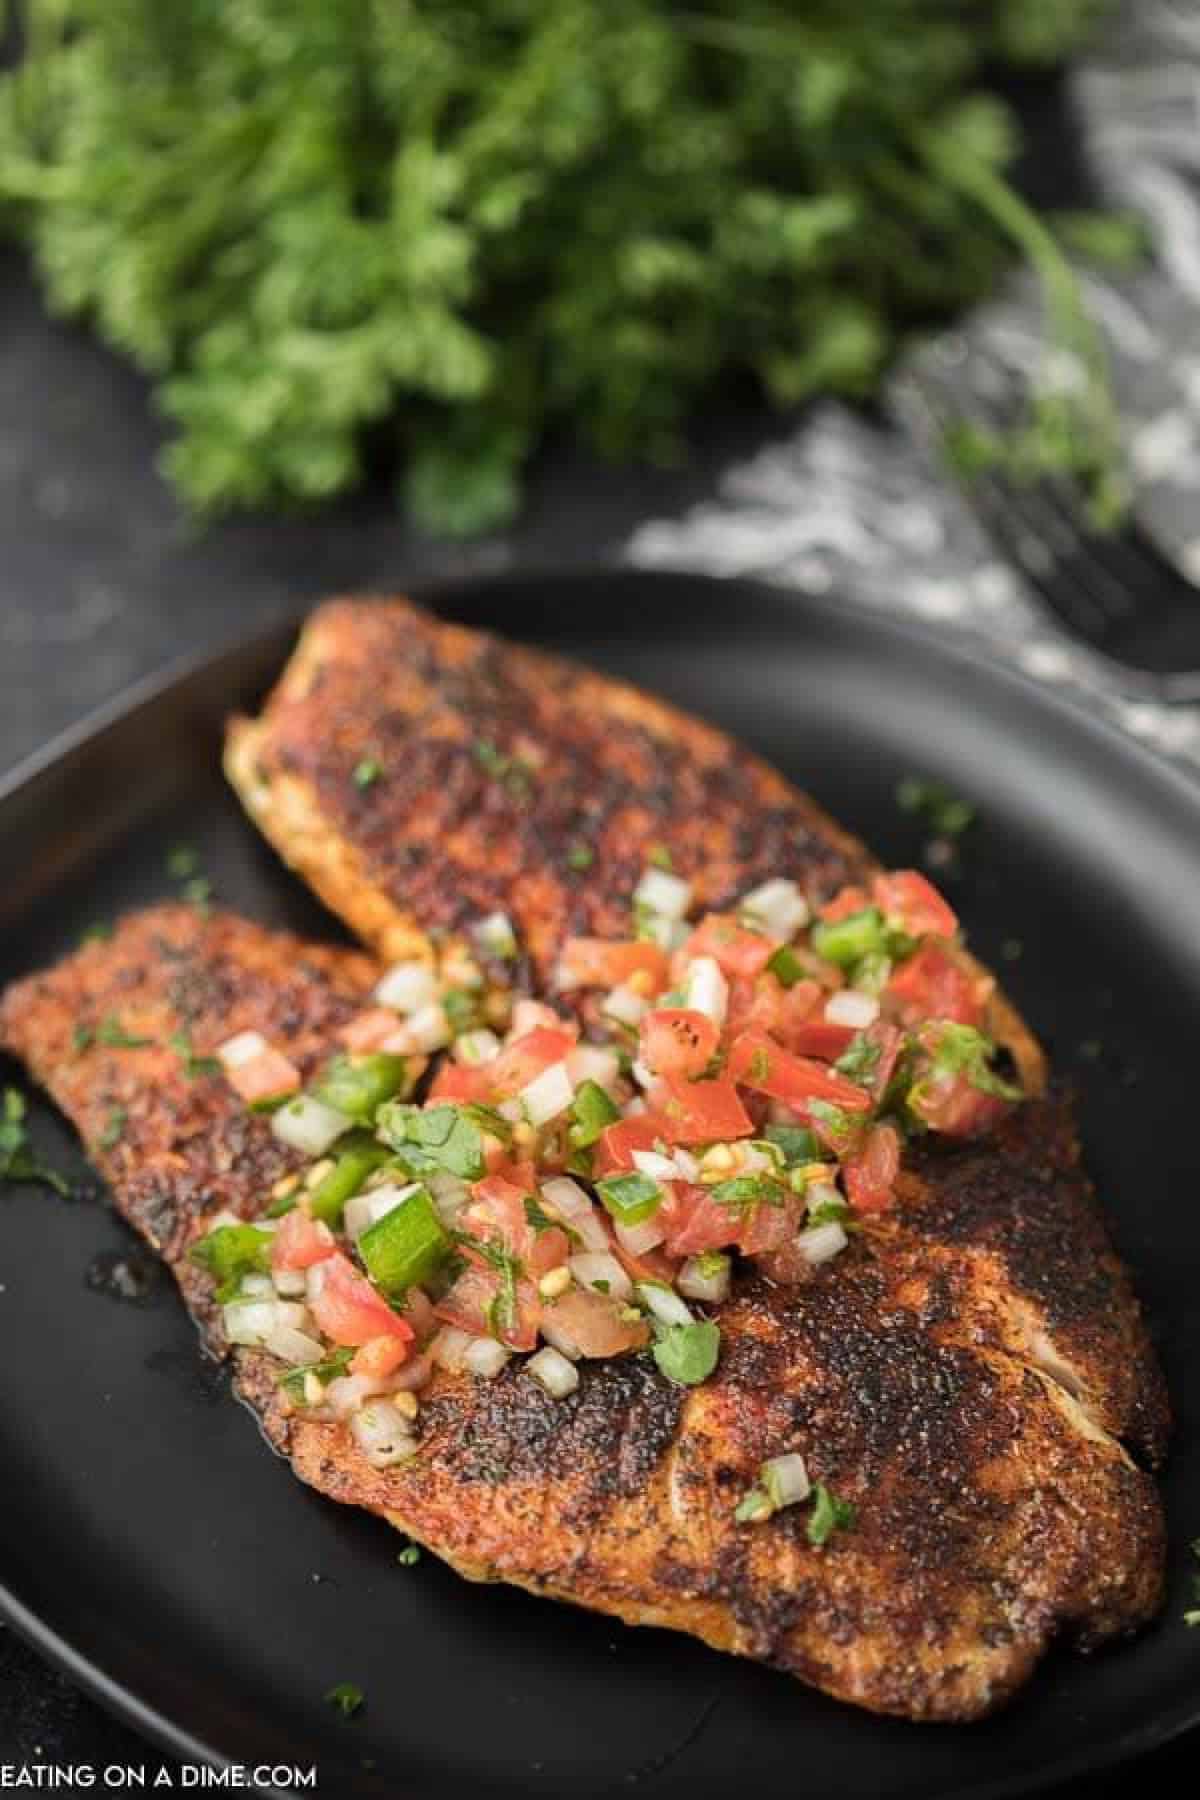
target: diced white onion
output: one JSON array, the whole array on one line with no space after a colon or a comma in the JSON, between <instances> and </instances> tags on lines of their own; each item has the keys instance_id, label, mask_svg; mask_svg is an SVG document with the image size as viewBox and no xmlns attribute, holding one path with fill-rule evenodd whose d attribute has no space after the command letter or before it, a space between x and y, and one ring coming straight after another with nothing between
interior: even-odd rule
<instances>
[{"instance_id":1,"label":"diced white onion","mask_svg":"<svg viewBox=\"0 0 1200 1800\"><path fill-rule=\"evenodd\" d=\"M418 1182L402 1185L386 1184L358 1193L346 1202L343 1215L344 1227L348 1236L356 1242L370 1227L406 1201L419 1187Z\"/></svg>"},{"instance_id":2,"label":"diced white onion","mask_svg":"<svg viewBox=\"0 0 1200 1800\"><path fill-rule=\"evenodd\" d=\"M809 920L809 908L796 883L782 878L775 878L764 883L744 896L739 907L739 912L749 917L769 936L789 941Z\"/></svg>"},{"instance_id":3,"label":"diced white onion","mask_svg":"<svg viewBox=\"0 0 1200 1800\"><path fill-rule=\"evenodd\" d=\"M272 1131L282 1142L310 1156L321 1156L354 1123L348 1116L310 1095L302 1094L282 1105L271 1116Z\"/></svg>"},{"instance_id":4,"label":"diced white onion","mask_svg":"<svg viewBox=\"0 0 1200 1800\"><path fill-rule=\"evenodd\" d=\"M698 1180L700 1167L698 1159L690 1152L681 1146L676 1146L673 1153L675 1164L680 1176L685 1180L693 1183Z\"/></svg>"},{"instance_id":5,"label":"diced white onion","mask_svg":"<svg viewBox=\"0 0 1200 1800\"><path fill-rule=\"evenodd\" d=\"M523 996L515 1000L512 1007L510 1025L506 1040L510 1042L539 1028L562 1030L566 1022L561 1014L542 1002Z\"/></svg>"},{"instance_id":6,"label":"diced white onion","mask_svg":"<svg viewBox=\"0 0 1200 1800\"><path fill-rule=\"evenodd\" d=\"M812 1488L804 1459L799 1453L793 1452L769 1459L761 1466L760 1481L775 1510L801 1502L807 1498Z\"/></svg>"},{"instance_id":7,"label":"diced white onion","mask_svg":"<svg viewBox=\"0 0 1200 1800\"><path fill-rule=\"evenodd\" d=\"M410 1422L396 1407L386 1400L373 1400L367 1402L351 1419L351 1429L360 1447L373 1467L383 1469L407 1460L416 1453L417 1443L411 1432Z\"/></svg>"},{"instance_id":8,"label":"diced white onion","mask_svg":"<svg viewBox=\"0 0 1200 1800\"><path fill-rule=\"evenodd\" d=\"M493 1338L478 1337L471 1340L463 1352L463 1366L476 1376L488 1379L495 1378L507 1364L511 1354L508 1348Z\"/></svg>"},{"instance_id":9,"label":"diced white onion","mask_svg":"<svg viewBox=\"0 0 1200 1800\"><path fill-rule=\"evenodd\" d=\"M601 1000L601 1009L604 1014L619 1023L636 1028L649 1007L649 1001L626 985L622 984L609 991Z\"/></svg>"},{"instance_id":10,"label":"diced white onion","mask_svg":"<svg viewBox=\"0 0 1200 1800\"><path fill-rule=\"evenodd\" d=\"M528 1119L536 1128L547 1123L568 1109L574 1099L574 1088L565 1062L559 1062L551 1065L520 1090L520 1098Z\"/></svg>"},{"instance_id":11,"label":"diced white onion","mask_svg":"<svg viewBox=\"0 0 1200 1800\"><path fill-rule=\"evenodd\" d=\"M806 1211L813 1212L826 1205L841 1205L845 1203L842 1194L833 1183L826 1181L814 1181L809 1184L805 1191Z\"/></svg>"},{"instance_id":12,"label":"diced white onion","mask_svg":"<svg viewBox=\"0 0 1200 1800\"><path fill-rule=\"evenodd\" d=\"M569 1177L559 1175L541 1184L541 1194L563 1218L570 1220L579 1215L592 1212L592 1204L589 1196L579 1184Z\"/></svg>"},{"instance_id":13,"label":"diced white onion","mask_svg":"<svg viewBox=\"0 0 1200 1800\"><path fill-rule=\"evenodd\" d=\"M553 1398L563 1398L579 1386L579 1374L572 1362L551 1346L547 1345L528 1359L525 1368L544 1388Z\"/></svg>"},{"instance_id":14,"label":"diced white onion","mask_svg":"<svg viewBox=\"0 0 1200 1800\"><path fill-rule=\"evenodd\" d=\"M511 1123L518 1123L523 1121L524 1114L520 1100L514 1097L510 1097L497 1103L495 1109L499 1115Z\"/></svg>"},{"instance_id":15,"label":"diced white onion","mask_svg":"<svg viewBox=\"0 0 1200 1800\"><path fill-rule=\"evenodd\" d=\"M429 1354L435 1364L451 1372L457 1372L463 1365L463 1356L472 1339L470 1334L456 1327L445 1325L439 1330L430 1347Z\"/></svg>"},{"instance_id":16,"label":"diced white onion","mask_svg":"<svg viewBox=\"0 0 1200 1800\"><path fill-rule=\"evenodd\" d=\"M728 1002L728 983L719 965L713 957L700 956L690 960L685 973L684 988L687 1008L703 1013L719 1026L724 1024Z\"/></svg>"},{"instance_id":17,"label":"diced white onion","mask_svg":"<svg viewBox=\"0 0 1200 1800\"><path fill-rule=\"evenodd\" d=\"M648 1110L646 1100L640 1095L636 1095L621 1107L622 1117L626 1118L639 1116Z\"/></svg>"},{"instance_id":18,"label":"diced white onion","mask_svg":"<svg viewBox=\"0 0 1200 1800\"><path fill-rule=\"evenodd\" d=\"M811 1264L816 1265L829 1261L846 1248L848 1239L842 1225L835 1220L822 1225L812 1227L800 1233L797 1242L801 1254Z\"/></svg>"},{"instance_id":19,"label":"diced white onion","mask_svg":"<svg viewBox=\"0 0 1200 1800\"><path fill-rule=\"evenodd\" d=\"M684 919L692 899L692 884L668 871L651 866L644 869L633 896L634 905L673 920Z\"/></svg>"},{"instance_id":20,"label":"diced white onion","mask_svg":"<svg viewBox=\"0 0 1200 1800\"><path fill-rule=\"evenodd\" d=\"M635 1255L641 1255L662 1243L666 1234L662 1227L653 1216L635 1225L614 1224L615 1234L621 1246Z\"/></svg>"},{"instance_id":21,"label":"diced white onion","mask_svg":"<svg viewBox=\"0 0 1200 1800\"><path fill-rule=\"evenodd\" d=\"M303 1298L307 1291L307 1278L306 1271L302 1269L278 1269L273 1272L272 1283L276 1292L283 1298Z\"/></svg>"},{"instance_id":22,"label":"diced white onion","mask_svg":"<svg viewBox=\"0 0 1200 1800\"><path fill-rule=\"evenodd\" d=\"M319 1362L323 1354L322 1342L289 1325L279 1324L265 1340L265 1348L274 1355L294 1366L300 1367Z\"/></svg>"},{"instance_id":23,"label":"diced white onion","mask_svg":"<svg viewBox=\"0 0 1200 1800\"><path fill-rule=\"evenodd\" d=\"M516 956L517 944L514 927L507 914L497 911L478 921L473 930L473 934L478 945L486 955L503 959Z\"/></svg>"},{"instance_id":24,"label":"diced white onion","mask_svg":"<svg viewBox=\"0 0 1200 1800\"><path fill-rule=\"evenodd\" d=\"M242 1066L269 1049L268 1041L257 1031L247 1030L232 1037L217 1047L216 1056L226 1071L231 1072Z\"/></svg>"},{"instance_id":25,"label":"diced white onion","mask_svg":"<svg viewBox=\"0 0 1200 1800\"><path fill-rule=\"evenodd\" d=\"M313 1324L311 1313L306 1305L298 1301L278 1299L274 1302L277 1324L306 1332L311 1331Z\"/></svg>"},{"instance_id":26,"label":"diced white onion","mask_svg":"<svg viewBox=\"0 0 1200 1800\"><path fill-rule=\"evenodd\" d=\"M631 1072L640 1087L647 1090L653 1086L657 1078L655 1074L643 1060L637 1059L632 1064Z\"/></svg>"},{"instance_id":27,"label":"diced white onion","mask_svg":"<svg viewBox=\"0 0 1200 1800\"><path fill-rule=\"evenodd\" d=\"M846 988L833 993L825 1003L824 1016L827 1022L858 1030L866 1029L878 1018L880 1010L879 1001L873 996L854 989Z\"/></svg>"},{"instance_id":28,"label":"diced white onion","mask_svg":"<svg viewBox=\"0 0 1200 1800\"><path fill-rule=\"evenodd\" d=\"M713 1252L705 1256L688 1258L677 1278L679 1290L690 1299L711 1303L721 1303L727 1298L730 1285L730 1265L728 1257L721 1256L719 1261Z\"/></svg>"},{"instance_id":29,"label":"diced white onion","mask_svg":"<svg viewBox=\"0 0 1200 1800\"><path fill-rule=\"evenodd\" d=\"M478 1029L463 1034L456 1038L454 1044L454 1057L460 1062L469 1066L476 1066L488 1061L500 1051L500 1039L489 1029Z\"/></svg>"},{"instance_id":30,"label":"diced white onion","mask_svg":"<svg viewBox=\"0 0 1200 1800\"><path fill-rule=\"evenodd\" d=\"M222 1309L225 1334L230 1343L248 1346L262 1346L278 1325L277 1311L278 1302L267 1299L232 1300Z\"/></svg>"},{"instance_id":31,"label":"diced white onion","mask_svg":"<svg viewBox=\"0 0 1200 1800\"><path fill-rule=\"evenodd\" d=\"M606 1252L584 1252L570 1256L568 1264L571 1273L581 1286L619 1300L629 1300L632 1296L632 1285L623 1268L614 1256Z\"/></svg>"},{"instance_id":32,"label":"diced white onion","mask_svg":"<svg viewBox=\"0 0 1200 1800\"><path fill-rule=\"evenodd\" d=\"M443 1224L453 1227L462 1208L470 1198L469 1186L465 1181L448 1172L429 1176L427 1183L434 1200L436 1210Z\"/></svg>"},{"instance_id":33,"label":"diced white onion","mask_svg":"<svg viewBox=\"0 0 1200 1800\"><path fill-rule=\"evenodd\" d=\"M397 963L387 971L374 989L374 997L382 1006L406 1015L415 1013L438 998L439 984L432 968L424 962L410 960Z\"/></svg>"},{"instance_id":34,"label":"diced white onion","mask_svg":"<svg viewBox=\"0 0 1200 1800\"><path fill-rule=\"evenodd\" d=\"M423 1007L409 1017L395 1038L387 1040L389 1044L396 1043L400 1048L400 1053L413 1053L428 1054L444 1047L451 1042L453 1032L442 1004L436 1001Z\"/></svg>"},{"instance_id":35,"label":"diced white onion","mask_svg":"<svg viewBox=\"0 0 1200 1800\"><path fill-rule=\"evenodd\" d=\"M638 1295L649 1310L663 1323L669 1325L685 1325L693 1322L693 1315L681 1298L669 1287L662 1283L643 1281L637 1284Z\"/></svg>"},{"instance_id":36,"label":"diced white onion","mask_svg":"<svg viewBox=\"0 0 1200 1800\"><path fill-rule=\"evenodd\" d=\"M385 1391L386 1383L378 1378L361 1375L346 1375L335 1378L326 1385L325 1400L338 1418L345 1419L358 1410L366 1400Z\"/></svg>"},{"instance_id":37,"label":"diced white onion","mask_svg":"<svg viewBox=\"0 0 1200 1800\"><path fill-rule=\"evenodd\" d=\"M680 1172L673 1157L664 1155L652 1150L634 1150L632 1154L634 1166L640 1172L656 1180L672 1181L678 1178Z\"/></svg>"},{"instance_id":38,"label":"diced white onion","mask_svg":"<svg viewBox=\"0 0 1200 1800\"><path fill-rule=\"evenodd\" d=\"M269 1274L253 1272L242 1276L237 1298L273 1299L277 1290L276 1283Z\"/></svg>"},{"instance_id":39,"label":"diced white onion","mask_svg":"<svg viewBox=\"0 0 1200 1800\"><path fill-rule=\"evenodd\" d=\"M576 1087L586 1081L591 1081L610 1093L619 1082L620 1070L619 1059L615 1050L597 1046L579 1045L569 1052L566 1061L569 1074Z\"/></svg>"}]
</instances>

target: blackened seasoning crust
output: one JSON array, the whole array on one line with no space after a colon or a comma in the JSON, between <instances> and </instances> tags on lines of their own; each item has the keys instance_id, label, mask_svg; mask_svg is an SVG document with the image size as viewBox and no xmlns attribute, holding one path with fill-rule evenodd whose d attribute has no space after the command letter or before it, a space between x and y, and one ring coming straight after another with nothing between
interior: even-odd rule
<instances>
[{"instance_id":1,"label":"blackened seasoning crust","mask_svg":"<svg viewBox=\"0 0 1200 1800\"><path fill-rule=\"evenodd\" d=\"M579 1391L556 1403L514 1361L494 1384L439 1371L421 1409L422 1448L413 1462L382 1472L367 1465L346 1426L291 1412L277 1385L279 1366L261 1352L233 1351L238 1387L299 1476L335 1499L376 1510L471 1578L501 1580L637 1622L670 1626L771 1665L861 1706L920 1719L974 1719L1008 1697L1059 1633L1087 1647L1143 1624L1161 1602L1164 1530L1155 1486L1118 1440L1153 1459L1167 1423L1160 1379L1132 1294L1094 1212L1064 1108L1050 1100L1025 1107L987 1145L922 1150L905 1177L902 1203L796 1291L745 1276L721 1315L722 1355L715 1378L697 1390L672 1387L647 1355L582 1365ZM11 988L0 1004L0 1043L22 1057L76 1124L124 1213L166 1255L199 1319L221 1341L210 1285L185 1254L216 1210L253 1214L295 1158L217 1075L192 1075L168 1038L186 1027L200 1057L237 1030L258 1029L311 1073L378 973L357 952L317 949L234 918L172 906L127 919L114 936ZM733 1512L764 1460L795 1449L858 1517L818 1549L807 1540L808 1507L793 1507L758 1525L738 1525ZM146 1048L74 1047L75 1027L115 1014ZM120 1136L108 1142L114 1108L126 1115Z\"/></svg>"}]
</instances>

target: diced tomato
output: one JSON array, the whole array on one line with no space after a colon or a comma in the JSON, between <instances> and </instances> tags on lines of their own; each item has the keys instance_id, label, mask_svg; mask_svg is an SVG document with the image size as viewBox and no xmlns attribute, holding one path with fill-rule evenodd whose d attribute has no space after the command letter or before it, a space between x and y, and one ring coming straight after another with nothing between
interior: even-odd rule
<instances>
[{"instance_id":1,"label":"diced tomato","mask_svg":"<svg viewBox=\"0 0 1200 1800\"><path fill-rule=\"evenodd\" d=\"M913 937L932 935L944 938L952 937L959 926L957 916L935 887L918 871L903 870L877 875L872 882L872 896L876 905L888 920Z\"/></svg>"},{"instance_id":2,"label":"diced tomato","mask_svg":"<svg viewBox=\"0 0 1200 1800\"><path fill-rule=\"evenodd\" d=\"M526 1200L536 1194L536 1175L532 1164L508 1164L503 1173L492 1173L472 1186L472 1203L461 1216L461 1224L470 1233L501 1242L507 1251L535 1278L566 1262L571 1250L567 1233L557 1226L539 1229L527 1217Z\"/></svg>"},{"instance_id":3,"label":"diced tomato","mask_svg":"<svg viewBox=\"0 0 1200 1800\"><path fill-rule=\"evenodd\" d=\"M479 1102L486 1099L490 1091L487 1071L491 1064L469 1066L445 1060L438 1070L428 1092L427 1105L445 1101L464 1102Z\"/></svg>"},{"instance_id":4,"label":"diced tomato","mask_svg":"<svg viewBox=\"0 0 1200 1800\"><path fill-rule=\"evenodd\" d=\"M643 975L648 978L651 993L660 992L667 983L668 954L657 944L641 940L614 941L589 937L573 937L565 940L560 961L560 973L564 985L611 988L626 983L633 975Z\"/></svg>"},{"instance_id":5,"label":"diced tomato","mask_svg":"<svg viewBox=\"0 0 1200 1800\"><path fill-rule=\"evenodd\" d=\"M709 1064L718 1047L720 1033L717 1026L709 1016L699 1011L686 1008L658 1008L648 1013L643 1020L639 1036L640 1059L656 1074L700 1075Z\"/></svg>"},{"instance_id":6,"label":"diced tomato","mask_svg":"<svg viewBox=\"0 0 1200 1800\"><path fill-rule=\"evenodd\" d=\"M667 1233L664 1246L668 1254L675 1257L696 1255L708 1250L725 1248L737 1242L743 1223L738 1211L715 1200L708 1188L684 1182L673 1183L656 1217Z\"/></svg>"},{"instance_id":7,"label":"diced tomato","mask_svg":"<svg viewBox=\"0 0 1200 1800\"><path fill-rule=\"evenodd\" d=\"M597 1177L634 1169L633 1151L638 1150L652 1150L656 1143L667 1142L665 1124L651 1112L623 1119L605 1128L596 1147L594 1166Z\"/></svg>"},{"instance_id":8,"label":"diced tomato","mask_svg":"<svg viewBox=\"0 0 1200 1800\"><path fill-rule=\"evenodd\" d=\"M227 1078L240 1097L250 1106L285 1097L299 1090L301 1083L300 1072L288 1058L271 1047L268 1047L227 1072Z\"/></svg>"},{"instance_id":9,"label":"diced tomato","mask_svg":"<svg viewBox=\"0 0 1200 1800\"><path fill-rule=\"evenodd\" d=\"M378 1381L386 1380L408 1357L411 1346L397 1336L389 1334L369 1339L357 1349L350 1363L350 1372Z\"/></svg>"},{"instance_id":10,"label":"diced tomato","mask_svg":"<svg viewBox=\"0 0 1200 1800\"><path fill-rule=\"evenodd\" d=\"M640 1252L631 1251L622 1243L611 1227L611 1221L607 1221L612 1251L631 1280L655 1280L672 1283L675 1272L675 1264L660 1247Z\"/></svg>"},{"instance_id":11,"label":"diced tomato","mask_svg":"<svg viewBox=\"0 0 1200 1800\"><path fill-rule=\"evenodd\" d=\"M769 971L765 971L752 981L746 978L735 978L731 981L725 1023L726 1036L731 1037L748 1028L755 1027L765 1031L789 1048L796 1048L792 1038L820 1008L825 997L824 990L815 980L804 978L788 989Z\"/></svg>"},{"instance_id":12,"label":"diced tomato","mask_svg":"<svg viewBox=\"0 0 1200 1800\"><path fill-rule=\"evenodd\" d=\"M387 1008L372 1008L353 1017L337 1034L339 1041L352 1052L370 1052L378 1049L397 1029L397 1015Z\"/></svg>"},{"instance_id":13,"label":"diced tomato","mask_svg":"<svg viewBox=\"0 0 1200 1800\"><path fill-rule=\"evenodd\" d=\"M284 1216L275 1234L271 1248L271 1266L278 1270L304 1270L331 1256L337 1247L332 1233L326 1224L312 1219L297 1207Z\"/></svg>"},{"instance_id":14,"label":"diced tomato","mask_svg":"<svg viewBox=\"0 0 1200 1800\"><path fill-rule=\"evenodd\" d=\"M375 1337L388 1335L398 1337L407 1344L412 1342L414 1334L411 1326L391 1310L368 1280L357 1272L344 1254L336 1251L323 1262L320 1283L309 1302L316 1323L325 1337L340 1345L357 1347Z\"/></svg>"},{"instance_id":15,"label":"diced tomato","mask_svg":"<svg viewBox=\"0 0 1200 1800\"><path fill-rule=\"evenodd\" d=\"M991 1128L1003 1118L1011 1104L999 1096L986 1094L975 1088L964 1073L929 1076L919 1083L909 1101L911 1109L931 1129L952 1137L974 1137Z\"/></svg>"},{"instance_id":16,"label":"diced tomato","mask_svg":"<svg viewBox=\"0 0 1200 1800\"><path fill-rule=\"evenodd\" d=\"M781 1204L773 1205L762 1201L750 1210L744 1220L738 1242L743 1252L748 1255L760 1255L777 1251L795 1235L804 1203L802 1197L789 1192Z\"/></svg>"},{"instance_id":17,"label":"diced tomato","mask_svg":"<svg viewBox=\"0 0 1200 1800\"><path fill-rule=\"evenodd\" d=\"M868 1130L860 1146L842 1162L842 1168L848 1197L852 1206L860 1212L871 1213L886 1210L892 1205L894 1184L900 1167L900 1137L894 1126L886 1123L877 1123Z\"/></svg>"},{"instance_id":18,"label":"diced tomato","mask_svg":"<svg viewBox=\"0 0 1200 1800\"><path fill-rule=\"evenodd\" d=\"M913 1025L927 1019L945 1019L977 1026L982 1022L987 997L985 987L944 948L937 944L925 944L901 963L892 975L884 992L897 1004L901 1021Z\"/></svg>"},{"instance_id":19,"label":"diced tomato","mask_svg":"<svg viewBox=\"0 0 1200 1800\"><path fill-rule=\"evenodd\" d=\"M495 1315L494 1303L500 1291L500 1276L489 1268L470 1263L434 1309L438 1318L476 1336L490 1335L491 1320ZM501 1337L508 1346L517 1350L532 1350L536 1344L541 1310L536 1288L523 1276L516 1282L516 1318L506 1326L499 1326Z\"/></svg>"},{"instance_id":20,"label":"diced tomato","mask_svg":"<svg viewBox=\"0 0 1200 1800\"><path fill-rule=\"evenodd\" d=\"M666 1075L648 1096L651 1112L658 1116L662 1135L672 1144L689 1144L738 1138L753 1133L754 1124L729 1076L708 1080L690 1081L678 1075Z\"/></svg>"},{"instance_id":21,"label":"diced tomato","mask_svg":"<svg viewBox=\"0 0 1200 1800\"><path fill-rule=\"evenodd\" d=\"M817 1018L802 1023L792 1032L788 1047L799 1055L814 1057L822 1061L834 1062L843 1054L857 1034L854 1029Z\"/></svg>"},{"instance_id":22,"label":"diced tomato","mask_svg":"<svg viewBox=\"0 0 1200 1800\"><path fill-rule=\"evenodd\" d=\"M832 923L844 919L864 910L871 903L866 890L858 886L846 886L819 910L821 920Z\"/></svg>"},{"instance_id":23,"label":"diced tomato","mask_svg":"<svg viewBox=\"0 0 1200 1800\"><path fill-rule=\"evenodd\" d=\"M692 934L685 948L690 957L709 956L715 959L726 975L752 977L763 970L778 946L775 940L744 928L732 914L708 913Z\"/></svg>"},{"instance_id":24,"label":"diced tomato","mask_svg":"<svg viewBox=\"0 0 1200 1800\"><path fill-rule=\"evenodd\" d=\"M559 1328L585 1357L604 1357L643 1347L649 1341L650 1329L644 1320L627 1320L620 1303L595 1291L574 1287L543 1309L547 1323Z\"/></svg>"},{"instance_id":25,"label":"diced tomato","mask_svg":"<svg viewBox=\"0 0 1200 1800\"><path fill-rule=\"evenodd\" d=\"M507 1097L517 1094L547 1068L563 1060L574 1046L575 1039L572 1033L560 1027L539 1026L515 1039L485 1065L488 1090L495 1097Z\"/></svg>"},{"instance_id":26,"label":"diced tomato","mask_svg":"<svg viewBox=\"0 0 1200 1800\"><path fill-rule=\"evenodd\" d=\"M882 1098L891 1082L904 1041L904 1032L880 1017L863 1034L867 1040L878 1048L879 1056L871 1075L871 1092L877 1104Z\"/></svg>"},{"instance_id":27,"label":"diced tomato","mask_svg":"<svg viewBox=\"0 0 1200 1800\"><path fill-rule=\"evenodd\" d=\"M748 1031L740 1034L731 1047L727 1067L728 1075L732 1080L772 1096L801 1111L811 1100L821 1100L851 1112L868 1111L871 1105L870 1095L861 1087L816 1061L791 1055L762 1032Z\"/></svg>"}]
</instances>

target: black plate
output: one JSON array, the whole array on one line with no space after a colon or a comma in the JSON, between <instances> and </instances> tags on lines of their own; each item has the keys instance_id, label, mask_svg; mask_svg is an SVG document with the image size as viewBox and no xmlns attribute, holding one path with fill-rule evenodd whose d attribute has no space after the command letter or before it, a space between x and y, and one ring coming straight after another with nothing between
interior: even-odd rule
<instances>
[{"instance_id":1,"label":"black plate","mask_svg":"<svg viewBox=\"0 0 1200 1800\"><path fill-rule=\"evenodd\" d=\"M301 1488L204 1361L183 1308L165 1279L135 1304L88 1285L95 1258L130 1249L132 1236L104 1206L15 1189L0 1202L4 1254L0 1300L0 1568L9 1618L109 1704L182 1756L320 1765L322 1791L349 1796L589 1797L640 1788L653 1797L804 1791L852 1798L1011 1793L1120 1756L1200 1720L1200 1634L1184 1628L1189 1540L1200 1528L1200 1446L1192 1372L1200 1363L1200 1211L1196 1202L1194 1021L1200 1016L1200 790L1080 711L1003 670L979 666L915 628L748 584L633 575L487 582L439 598L457 617L540 641L638 681L727 726L816 793L886 859L906 863L921 854L920 830L894 804L900 773L936 774L977 804L981 818L950 887L981 954L996 963L1063 1068L1079 1073L1088 1154L1160 1336L1181 1417L1165 1489L1172 1528L1172 1586L1164 1622L1132 1644L1090 1659L1055 1655L1009 1712L980 1726L923 1728L871 1718L673 1635L625 1628L503 1589L472 1588L432 1560L400 1568L390 1530ZM68 949L88 923L169 892L164 853L180 837L198 845L221 900L262 919L330 935L337 930L245 824L217 771L219 725L228 708L252 701L283 660L289 638L282 632L162 682L55 747L0 794L0 973L6 979ZM36 1140L57 1164L84 1169L68 1129L46 1109L35 1110ZM365 1689L366 1710L345 1723L321 1699L340 1680Z\"/></svg>"}]
</instances>

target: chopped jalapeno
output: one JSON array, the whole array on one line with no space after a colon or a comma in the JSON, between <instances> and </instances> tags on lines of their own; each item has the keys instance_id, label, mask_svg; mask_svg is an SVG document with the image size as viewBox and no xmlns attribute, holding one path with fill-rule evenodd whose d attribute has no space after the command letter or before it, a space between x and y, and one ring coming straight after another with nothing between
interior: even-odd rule
<instances>
[{"instance_id":1,"label":"chopped jalapeno","mask_svg":"<svg viewBox=\"0 0 1200 1800\"><path fill-rule=\"evenodd\" d=\"M771 957L766 965L766 969L775 976L784 987L789 989L798 983L805 975L804 966L789 945L782 945Z\"/></svg>"},{"instance_id":2,"label":"chopped jalapeno","mask_svg":"<svg viewBox=\"0 0 1200 1800\"><path fill-rule=\"evenodd\" d=\"M609 1213L620 1224L633 1225L643 1222L654 1215L662 1203L663 1195L660 1186L649 1177L639 1172L608 1177L597 1183L597 1192Z\"/></svg>"},{"instance_id":3,"label":"chopped jalapeno","mask_svg":"<svg viewBox=\"0 0 1200 1800\"><path fill-rule=\"evenodd\" d=\"M410 1288L427 1280L451 1252L452 1240L439 1218L431 1196L425 1187L420 1188L371 1226L359 1239L358 1248L369 1275L382 1292L392 1298L398 1298Z\"/></svg>"},{"instance_id":4,"label":"chopped jalapeno","mask_svg":"<svg viewBox=\"0 0 1200 1800\"><path fill-rule=\"evenodd\" d=\"M596 1142L606 1127L620 1119L619 1110L606 1091L591 1079L581 1082L575 1093L571 1108L575 1122L570 1129L570 1144L577 1149L584 1149Z\"/></svg>"},{"instance_id":5,"label":"chopped jalapeno","mask_svg":"<svg viewBox=\"0 0 1200 1800\"><path fill-rule=\"evenodd\" d=\"M309 1199L312 1217L336 1229L340 1224L346 1202L360 1190L370 1174L389 1160L389 1152L373 1138L364 1132L355 1135L339 1149L334 1166L314 1188Z\"/></svg>"},{"instance_id":6,"label":"chopped jalapeno","mask_svg":"<svg viewBox=\"0 0 1200 1800\"><path fill-rule=\"evenodd\" d=\"M404 1057L378 1052L358 1058L339 1056L332 1059L318 1078L312 1091L317 1100L354 1119L368 1124L382 1104L394 1098L405 1086L407 1067Z\"/></svg>"},{"instance_id":7,"label":"chopped jalapeno","mask_svg":"<svg viewBox=\"0 0 1200 1800\"><path fill-rule=\"evenodd\" d=\"M850 968L869 955L887 953L888 935L883 915L877 907L869 907L836 921L817 921L812 930L811 939L814 950L824 959L842 968Z\"/></svg>"}]
</instances>

